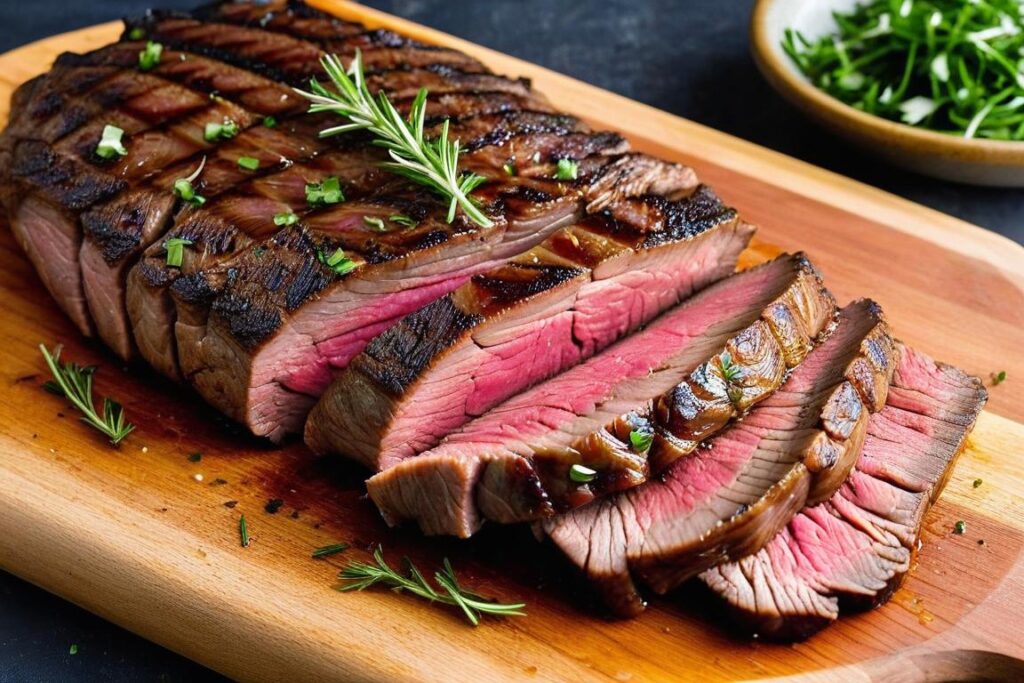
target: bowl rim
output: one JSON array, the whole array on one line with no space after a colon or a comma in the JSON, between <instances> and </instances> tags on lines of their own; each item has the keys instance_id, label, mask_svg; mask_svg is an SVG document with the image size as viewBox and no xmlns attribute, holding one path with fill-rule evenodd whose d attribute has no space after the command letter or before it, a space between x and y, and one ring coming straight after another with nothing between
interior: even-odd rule
<instances>
[{"instance_id":1,"label":"bowl rim","mask_svg":"<svg viewBox=\"0 0 1024 683\"><path fill-rule=\"evenodd\" d=\"M1012 157L1017 158L1024 154L1024 141L1006 141L959 137L897 122L861 111L824 92L805 79L796 66L782 54L778 53L767 29L767 13L778 0L756 0L750 23L750 41L755 60L771 82L785 94L817 109L827 111L833 118L843 120L847 125L869 131L877 137L896 138L935 150L958 151L968 155L981 153L1002 158Z\"/></svg>"}]
</instances>

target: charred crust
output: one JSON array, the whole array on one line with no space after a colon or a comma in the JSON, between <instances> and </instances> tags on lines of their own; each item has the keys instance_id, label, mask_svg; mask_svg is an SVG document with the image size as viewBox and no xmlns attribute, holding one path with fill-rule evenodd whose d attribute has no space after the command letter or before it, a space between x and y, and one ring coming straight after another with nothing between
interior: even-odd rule
<instances>
[{"instance_id":1,"label":"charred crust","mask_svg":"<svg viewBox=\"0 0 1024 683\"><path fill-rule=\"evenodd\" d=\"M213 312L221 317L227 324L232 337L245 347L252 349L276 331L281 326L281 317L279 311L254 305L250 300L229 292L216 298L213 305Z\"/></svg>"}]
</instances>

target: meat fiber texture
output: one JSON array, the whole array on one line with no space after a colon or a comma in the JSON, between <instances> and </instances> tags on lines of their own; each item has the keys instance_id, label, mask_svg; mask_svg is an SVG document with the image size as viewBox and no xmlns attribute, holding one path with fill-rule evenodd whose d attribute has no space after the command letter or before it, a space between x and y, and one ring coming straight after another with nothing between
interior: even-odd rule
<instances>
[{"instance_id":1,"label":"meat fiber texture","mask_svg":"<svg viewBox=\"0 0 1024 683\"><path fill-rule=\"evenodd\" d=\"M341 453L379 472L436 445L443 436L532 385L580 362L646 323L693 292L731 273L753 230L724 214L723 220L699 232L652 240L651 233L610 217L594 217L554 235L543 244L506 265L476 277L452 293L409 316L372 341L365 351L353 360L317 404L306 425L306 441L315 451ZM696 196L677 202L680 208L706 199L699 190Z\"/></svg>"},{"instance_id":2,"label":"meat fiber texture","mask_svg":"<svg viewBox=\"0 0 1024 683\"><path fill-rule=\"evenodd\" d=\"M376 335L404 316L534 245L586 213L629 213L642 224L649 203L623 201L644 196L672 201L678 178L693 172L628 152L628 145L614 133L593 131L573 117L560 115L524 80L495 75L468 55L330 17L294 1L214 4L192 13L155 12L129 22L121 42L83 55L63 54L50 72L20 87L12 101L10 123L0 139L0 195L16 237L52 295L84 334L97 334L125 359L139 353L167 376L190 382L207 401L260 435L276 439L300 429L308 409L338 371ZM368 135L353 134L320 141L315 132L336 123L336 117L304 114L307 103L291 89L323 75L318 60L326 50L348 61L360 49L371 90L384 91L405 112L421 87L430 90L427 127L434 135L445 117L466 150L460 165L489 179L475 194L496 226L485 231L461 218L448 225L444 203L424 190L380 171ZM304 185L337 176L350 205L311 206ZM107 124L122 128L127 155L102 160L94 151ZM173 184L202 167L194 189L208 201L199 208L174 196ZM161 43L164 52L154 69L141 70L138 58L148 39ZM341 248L358 270L341 276L321 262ZM167 263L167 239L187 240L182 266ZM576 179L555 179L559 161L577 162ZM207 125L232 123L237 135L207 136ZM256 171L237 165L242 155L259 161ZM274 216L297 215L295 225L277 225Z\"/></svg>"},{"instance_id":3,"label":"meat fiber texture","mask_svg":"<svg viewBox=\"0 0 1024 683\"><path fill-rule=\"evenodd\" d=\"M659 479L545 522L544 530L557 547L600 588L599 592L613 610L625 616L639 613L645 604L633 577L662 594L717 564L758 551L807 503L826 499L843 483L862 447L869 413L882 409L893 370L893 342L877 304L861 300L842 309L835 330L795 368L781 388L752 409L744 419L690 455L678 459Z\"/></svg>"},{"instance_id":4,"label":"meat fiber texture","mask_svg":"<svg viewBox=\"0 0 1024 683\"><path fill-rule=\"evenodd\" d=\"M884 410L870 417L863 452L850 478L827 502L801 510L760 552L739 561L725 564L703 573L701 580L728 605L733 616L744 629L765 638L781 640L803 639L837 620L841 612L872 608L886 601L908 572L919 539L924 514L937 498L988 396L979 380L912 349L901 347L899 362Z\"/></svg>"},{"instance_id":5,"label":"meat fiber texture","mask_svg":"<svg viewBox=\"0 0 1024 683\"><path fill-rule=\"evenodd\" d=\"M470 536L486 518L503 523L537 520L598 495L641 483L648 475L642 458L612 460L587 482L572 482L573 450L567 448L580 438L599 431L628 412L648 409L651 401L677 385L699 365L722 352L729 340L773 310L805 273L805 261L801 257L785 256L760 267L742 272L708 287L657 319L645 328L575 367L512 398L447 436L438 446L372 477L367 483L370 495L390 524L414 519L425 533ZM556 450L554 462L545 456Z\"/></svg>"}]
</instances>

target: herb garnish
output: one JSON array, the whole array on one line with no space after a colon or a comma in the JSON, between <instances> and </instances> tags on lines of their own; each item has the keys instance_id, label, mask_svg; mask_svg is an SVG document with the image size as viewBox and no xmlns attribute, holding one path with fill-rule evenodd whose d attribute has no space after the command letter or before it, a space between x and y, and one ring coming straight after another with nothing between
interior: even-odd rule
<instances>
[{"instance_id":1,"label":"herb garnish","mask_svg":"<svg viewBox=\"0 0 1024 683\"><path fill-rule=\"evenodd\" d=\"M336 204L345 200L345 198L341 189L339 180L336 176L331 176L318 183L307 183L305 186L306 200L310 206L325 205Z\"/></svg>"},{"instance_id":2,"label":"herb garnish","mask_svg":"<svg viewBox=\"0 0 1024 683\"><path fill-rule=\"evenodd\" d=\"M69 648L69 655L73 656L78 654L79 650L78 644L72 643Z\"/></svg>"},{"instance_id":3,"label":"herb garnish","mask_svg":"<svg viewBox=\"0 0 1024 683\"><path fill-rule=\"evenodd\" d=\"M237 159L237 163L240 168L251 171L255 171L259 169L260 165L259 159L249 156L241 156Z\"/></svg>"},{"instance_id":4,"label":"herb garnish","mask_svg":"<svg viewBox=\"0 0 1024 683\"><path fill-rule=\"evenodd\" d=\"M338 275L343 275L347 274L355 269L357 265L353 260L347 257L343 249L338 248L329 256L325 255L322 250L317 250L317 257L319 261L333 270Z\"/></svg>"},{"instance_id":5,"label":"herb garnish","mask_svg":"<svg viewBox=\"0 0 1024 683\"><path fill-rule=\"evenodd\" d=\"M723 379L727 382L731 382L740 376L741 370L739 366L735 364L729 351L725 351L719 355L719 363Z\"/></svg>"},{"instance_id":6,"label":"herb garnish","mask_svg":"<svg viewBox=\"0 0 1024 683\"><path fill-rule=\"evenodd\" d=\"M1007 374L1005 370L991 373L991 379L993 387L994 386L998 385L1007 379Z\"/></svg>"},{"instance_id":7,"label":"herb garnish","mask_svg":"<svg viewBox=\"0 0 1024 683\"><path fill-rule=\"evenodd\" d=\"M983 484L983 480L981 478L977 478L973 480L972 485L973 488L978 488Z\"/></svg>"},{"instance_id":8,"label":"herb garnish","mask_svg":"<svg viewBox=\"0 0 1024 683\"><path fill-rule=\"evenodd\" d=\"M188 239L180 238L170 238L163 243L166 253L166 266L180 268L182 264L183 260L184 247L192 245L193 241Z\"/></svg>"},{"instance_id":9,"label":"herb garnish","mask_svg":"<svg viewBox=\"0 0 1024 683\"><path fill-rule=\"evenodd\" d=\"M629 435L630 443L633 450L637 452L644 452L650 449L653 442L653 433L647 430L632 430Z\"/></svg>"},{"instance_id":10,"label":"herb garnish","mask_svg":"<svg viewBox=\"0 0 1024 683\"><path fill-rule=\"evenodd\" d=\"M298 222L299 218L294 212L285 212L283 213L275 214L273 218L274 224L278 226L289 226Z\"/></svg>"},{"instance_id":11,"label":"herb garnish","mask_svg":"<svg viewBox=\"0 0 1024 683\"><path fill-rule=\"evenodd\" d=\"M98 157L109 160L116 156L121 157L126 155L127 151L123 144L122 139L125 130L113 125L105 125L101 134L101 138L97 145L95 153Z\"/></svg>"},{"instance_id":12,"label":"herb garnish","mask_svg":"<svg viewBox=\"0 0 1024 683\"><path fill-rule=\"evenodd\" d=\"M388 217L388 221L410 228L415 228L419 223L407 215L396 214Z\"/></svg>"},{"instance_id":13,"label":"herb garnish","mask_svg":"<svg viewBox=\"0 0 1024 683\"><path fill-rule=\"evenodd\" d=\"M838 99L869 114L966 137L1011 140L1024 140L1024 75L1018 63L1024 44L1024 21L1018 0L987 0L983 2L921 2L886 0L876 0L856 5L849 13L833 12L838 32L812 42L794 30L786 30L782 47L814 85Z\"/></svg>"},{"instance_id":14,"label":"herb garnish","mask_svg":"<svg viewBox=\"0 0 1024 683\"><path fill-rule=\"evenodd\" d=\"M222 123L211 122L206 124L204 130L204 139L208 142L213 142L219 140L227 140L237 136L240 131L238 124L232 119L225 117Z\"/></svg>"},{"instance_id":15,"label":"herb garnish","mask_svg":"<svg viewBox=\"0 0 1024 683\"><path fill-rule=\"evenodd\" d=\"M250 545L250 539L245 516L243 513L240 517L238 525L241 547L247 547Z\"/></svg>"},{"instance_id":16,"label":"herb garnish","mask_svg":"<svg viewBox=\"0 0 1024 683\"><path fill-rule=\"evenodd\" d=\"M196 193L192 183L197 179L202 172L205 166L206 158L204 157L195 171L185 178L178 179L174 182L173 191L175 195L197 207L202 206L207 201L204 197Z\"/></svg>"},{"instance_id":17,"label":"herb garnish","mask_svg":"<svg viewBox=\"0 0 1024 683\"><path fill-rule=\"evenodd\" d=\"M40 344L40 349L54 380L45 382L43 386L47 391L66 398L83 414L82 421L108 436L112 445L117 445L134 430L134 425L126 422L122 406L108 397L104 398L102 416L96 412L92 394L92 378L97 366L81 366L71 361L60 364L60 355L62 348L59 344L52 353L44 345Z\"/></svg>"},{"instance_id":18,"label":"herb garnish","mask_svg":"<svg viewBox=\"0 0 1024 683\"><path fill-rule=\"evenodd\" d=\"M160 43L152 41L148 41L144 49L139 52L138 58L140 70L145 71L153 70L160 62L163 47Z\"/></svg>"},{"instance_id":19,"label":"herb garnish","mask_svg":"<svg viewBox=\"0 0 1024 683\"><path fill-rule=\"evenodd\" d=\"M128 38L131 40L140 40L146 36L145 30L141 27L134 27L129 31Z\"/></svg>"},{"instance_id":20,"label":"herb garnish","mask_svg":"<svg viewBox=\"0 0 1024 683\"><path fill-rule=\"evenodd\" d=\"M277 124L277 119L273 116L267 115L262 120L262 125L268 128L274 128Z\"/></svg>"},{"instance_id":21,"label":"herb garnish","mask_svg":"<svg viewBox=\"0 0 1024 683\"><path fill-rule=\"evenodd\" d=\"M382 218L369 216L363 216L363 222L366 226L371 228L378 232L387 232L388 230Z\"/></svg>"},{"instance_id":22,"label":"herb garnish","mask_svg":"<svg viewBox=\"0 0 1024 683\"><path fill-rule=\"evenodd\" d=\"M598 474L596 470L580 464L573 464L570 469L569 474L570 480L577 483L588 483L596 479Z\"/></svg>"},{"instance_id":23,"label":"herb garnish","mask_svg":"<svg viewBox=\"0 0 1024 683\"><path fill-rule=\"evenodd\" d=\"M966 531L966 522L963 520L958 520L954 525L954 533L958 535L963 535Z\"/></svg>"},{"instance_id":24,"label":"herb garnish","mask_svg":"<svg viewBox=\"0 0 1024 683\"><path fill-rule=\"evenodd\" d=\"M404 590L430 601L459 607L473 626L478 625L480 617L484 614L500 616L525 616L523 609L526 603L504 604L489 601L462 588L449 561L445 558L443 570L436 572L434 578L444 592L440 592L430 585L418 569L406 558L408 576L403 575L390 567L384 560L382 551L379 546L373 553L375 564L352 562L340 572L339 579L351 582L338 588L342 591L361 590L379 583L390 587L397 592Z\"/></svg>"},{"instance_id":25,"label":"herb garnish","mask_svg":"<svg viewBox=\"0 0 1024 683\"><path fill-rule=\"evenodd\" d=\"M482 227L492 227L492 222L469 195L487 179L475 173L459 173L458 160L461 149L460 140L449 141L449 120L445 118L439 137L429 140L424 137L427 90L421 89L412 103L408 119L403 119L383 91L374 98L366 85L360 50L357 50L347 73L337 55L326 55L321 62L335 88L332 93L314 78L310 83L311 92L296 91L313 102L309 113L328 111L347 117L348 123L320 131L323 137L359 130L367 130L375 136L375 144L388 150L391 161L383 163L382 167L430 189L449 201L448 222L454 220L456 209L460 207L467 217Z\"/></svg>"},{"instance_id":26,"label":"herb garnish","mask_svg":"<svg viewBox=\"0 0 1024 683\"><path fill-rule=\"evenodd\" d=\"M316 548L312 553L311 558L319 558L324 557L345 551L350 547L348 543L340 542L341 543L332 544Z\"/></svg>"},{"instance_id":27,"label":"herb garnish","mask_svg":"<svg viewBox=\"0 0 1024 683\"><path fill-rule=\"evenodd\" d=\"M566 158L558 159L555 177L558 180L576 180L578 176L578 163L574 160Z\"/></svg>"},{"instance_id":28,"label":"herb garnish","mask_svg":"<svg viewBox=\"0 0 1024 683\"><path fill-rule=\"evenodd\" d=\"M510 161L504 164L502 168L506 175L515 177L518 173L515 163Z\"/></svg>"},{"instance_id":29,"label":"herb garnish","mask_svg":"<svg viewBox=\"0 0 1024 683\"><path fill-rule=\"evenodd\" d=\"M277 498L269 500L264 507L265 511L271 514L276 514L284 504L284 500Z\"/></svg>"}]
</instances>

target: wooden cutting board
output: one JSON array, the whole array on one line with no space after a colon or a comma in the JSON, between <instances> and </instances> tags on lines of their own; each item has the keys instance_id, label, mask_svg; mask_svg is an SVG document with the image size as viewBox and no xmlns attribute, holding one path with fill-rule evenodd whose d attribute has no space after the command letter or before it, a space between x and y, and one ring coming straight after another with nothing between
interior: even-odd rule
<instances>
[{"instance_id":1,"label":"wooden cutting board","mask_svg":"<svg viewBox=\"0 0 1024 683\"><path fill-rule=\"evenodd\" d=\"M1009 378L996 388L941 501L927 517L923 548L908 580L888 606L846 619L803 644L784 646L734 639L716 617L715 605L691 589L652 603L646 615L631 621L607 621L593 606L581 581L523 528L489 528L471 542L424 538L409 530L388 531L362 493L363 472L343 464L315 460L299 443L278 450L236 433L193 395L138 367L124 368L99 345L81 339L49 299L6 228L0 231L0 382L0 567L227 675L250 680L482 680L634 681L755 678L796 674L866 680L962 677L965 670L1024 679L1024 644L1018 623L1024 608L1024 270L1024 250L1004 238L814 167L534 66L348 2L322 0L315 4L343 16L464 50L503 73L529 76L557 105L600 126L622 131L639 148L692 166L761 230L759 243L746 254L751 263L782 249L807 251L841 301L865 295L878 299L903 340L983 377L1004 369ZM342 594L333 590L339 566L379 542L392 562L407 554L423 568L433 568L447 555L468 584L490 597L527 602L529 616L468 626L458 614L384 591ZM117 450L79 422L63 401L40 390L46 370L36 345L64 343L66 357L100 365L96 391L119 398L139 429ZM0 120L15 85L45 70L60 50L88 51L116 38L120 25L108 24L37 42L0 57ZM310 550L342 539L354 545L347 554L313 561ZM240 548L237 525L240 512L247 516L253 544ZM285 501L276 515L263 510L267 500ZM967 521L966 535L951 534L958 519Z\"/></svg>"}]
</instances>

